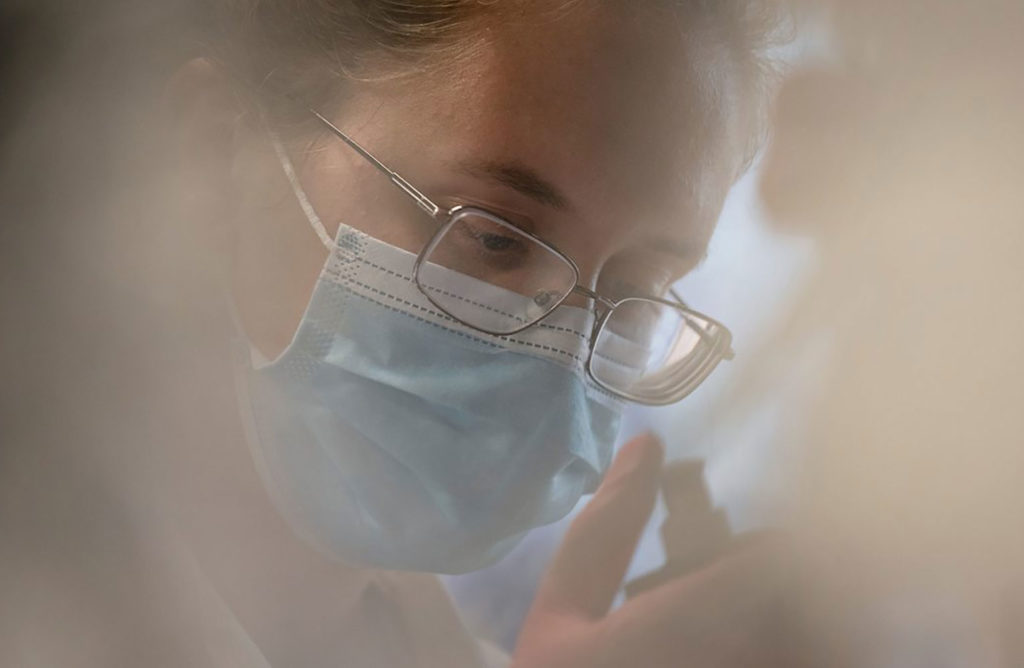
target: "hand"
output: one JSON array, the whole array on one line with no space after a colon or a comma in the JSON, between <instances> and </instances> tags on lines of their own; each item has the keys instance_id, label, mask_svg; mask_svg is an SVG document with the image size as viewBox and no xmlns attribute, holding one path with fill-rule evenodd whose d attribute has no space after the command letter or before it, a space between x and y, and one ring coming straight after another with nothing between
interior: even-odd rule
<instances>
[{"instance_id":1,"label":"hand","mask_svg":"<svg viewBox=\"0 0 1024 668\"><path fill-rule=\"evenodd\" d=\"M774 610L777 600L778 580L770 574L774 551L767 540L749 541L703 569L632 598L611 614L607 614L655 501L663 450L654 436L640 436L623 447L593 499L572 524L539 589L536 600L526 618L512 664L513 668L579 668L683 666L698 668L775 665L777 642L770 629L778 620Z\"/></svg>"}]
</instances>

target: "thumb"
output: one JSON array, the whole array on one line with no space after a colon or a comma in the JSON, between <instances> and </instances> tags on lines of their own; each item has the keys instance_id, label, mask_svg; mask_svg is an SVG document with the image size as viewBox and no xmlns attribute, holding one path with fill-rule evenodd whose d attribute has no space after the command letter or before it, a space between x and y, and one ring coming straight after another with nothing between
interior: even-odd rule
<instances>
[{"instance_id":1,"label":"thumb","mask_svg":"<svg viewBox=\"0 0 1024 668\"><path fill-rule=\"evenodd\" d=\"M606 614L619 587L655 501L663 453L662 445L654 435L646 434L633 439L623 446L594 497L573 522L540 587L534 605L534 610L545 610L597 618Z\"/></svg>"}]
</instances>

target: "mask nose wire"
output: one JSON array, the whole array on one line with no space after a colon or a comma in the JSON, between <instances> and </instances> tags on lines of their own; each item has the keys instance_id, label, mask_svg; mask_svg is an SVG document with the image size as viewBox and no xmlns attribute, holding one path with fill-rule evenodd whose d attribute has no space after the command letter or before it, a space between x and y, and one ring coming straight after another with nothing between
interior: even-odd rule
<instances>
[{"instance_id":1,"label":"mask nose wire","mask_svg":"<svg viewBox=\"0 0 1024 668\"><path fill-rule=\"evenodd\" d=\"M312 205L305 191L302 187L293 163L278 136L274 131L269 128L267 130L273 147L294 194L311 227L325 247L331 251L334 247L334 241L328 234L324 225Z\"/></svg>"}]
</instances>

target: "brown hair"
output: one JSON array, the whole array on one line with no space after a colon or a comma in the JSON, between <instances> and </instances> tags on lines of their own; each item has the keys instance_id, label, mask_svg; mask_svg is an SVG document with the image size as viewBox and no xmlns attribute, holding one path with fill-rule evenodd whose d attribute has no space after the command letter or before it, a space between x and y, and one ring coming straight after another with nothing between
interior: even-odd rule
<instances>
[{"instance_id":1,"label":"brown hair","mask_svg":"<svg viewBox=\"0 0 1024 668\"><path fill-rule=\"evenodd\" d=\"M474 35L482 18L525 6L527 0L222 0L218 12L214 51L253 84L289 94L326 109L342 100L346 89L337 82L403 76L420 70L427 64L456 63L473 53ZM776 77L775 60L770 57L770 48L789 39L788 22L778 0L655 0L673 5L698 21L708 22L722 37L734 55L741 76L751 139L747 159L752 159L764 136L767 103ZM555 14L583 4L587 0L559 0L536 4L540 11ZM287 115L287 108L277 99L264 99L272 115ZM623 0L627 8L636 0Z\"/></svg>"}]
</instances>

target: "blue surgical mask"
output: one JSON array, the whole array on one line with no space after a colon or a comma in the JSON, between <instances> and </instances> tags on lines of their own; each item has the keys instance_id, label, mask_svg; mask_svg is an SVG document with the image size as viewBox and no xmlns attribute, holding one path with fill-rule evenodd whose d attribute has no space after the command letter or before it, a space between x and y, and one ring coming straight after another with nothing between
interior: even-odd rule
<instances>
[{"instance_id":1,"label":"blue surgical mask","mask_svg":"<svg viewBox=\"0 0 1024 668\"><path fill-rule=\"evenodd\" d=\"M265 364L256 362L246 341L239 346L239 391L247 436L259 469L278 507L297 531L316 546L349 563L391 569L461 574L491 564L507 553L529 529L563 518L583 495L594 490L609 463L623 405L588 381L584 369L593 315L588 309L562 306L541 324L513 336L499 337L481 333L439 312L414 285L414 255L341 224L294 340L277 359ZM440 279L453 294L479 295L481 290L493 291L486 303L499 301L504 290L453 272ZM322 238L326 236L287 162L285 168L310 221Z\"/></svg>"}]
</instances>

